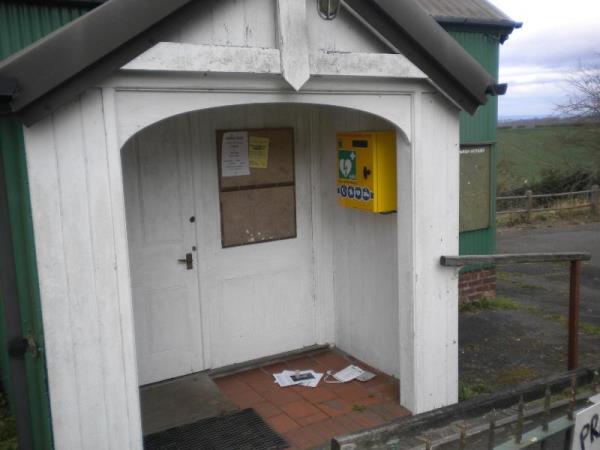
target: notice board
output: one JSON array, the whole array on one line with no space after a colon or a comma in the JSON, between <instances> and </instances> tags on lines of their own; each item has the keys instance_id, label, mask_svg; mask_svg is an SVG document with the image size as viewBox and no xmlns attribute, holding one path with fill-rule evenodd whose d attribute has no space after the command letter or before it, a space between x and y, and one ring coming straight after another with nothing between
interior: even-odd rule
<instances>
[{"instance_id":1,"label":"notice board","mask_svg":"<svg viewBox=\"0 0 600 450\"><path fill-rule=\"evenodd\" d=\"M274 129L218 130L216 134L219 175L219 187L221 218L221 238L223 247L231 247L296 237L295 180L294 153L294 136L292 128L278 128Z\"/></svg>"},{"instance_id":2,"label":"notice board","mask_svg":"<svg viewBox=\"0 0 600 450\"><path fill-rule=\"evenodd\" d=\"M466 231L489 228L490 224L490 218L491 214L490 205L491 192L490 191L491 181L490 177L491 153L491 149L489 145L479 145L477 146L461 146L460 153L460 198L459 213L460 231Z\"/></svg>"}]
</instances>

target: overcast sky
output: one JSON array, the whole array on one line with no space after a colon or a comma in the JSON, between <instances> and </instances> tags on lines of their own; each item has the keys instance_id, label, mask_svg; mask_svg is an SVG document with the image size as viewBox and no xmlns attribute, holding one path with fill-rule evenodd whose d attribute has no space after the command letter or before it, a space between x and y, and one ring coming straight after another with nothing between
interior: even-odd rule
<instances>
[{"instance_id":1,"label":"overcast sky","mask_svg":"<svg viewBox=\"0 0 600 450\"><path fill-rule=\"evenodd\" d=\"M500 49L500 82L507 82L509 86L507 94L499 99L499 117L516 116L541 116L555 114L554 106L568 95L569 87L565 80L569 72L577 68L579 64L600 64L600 0L489 0L516 21L523 22L522 28L515 30Z\"/></svg>"}]
</instances>

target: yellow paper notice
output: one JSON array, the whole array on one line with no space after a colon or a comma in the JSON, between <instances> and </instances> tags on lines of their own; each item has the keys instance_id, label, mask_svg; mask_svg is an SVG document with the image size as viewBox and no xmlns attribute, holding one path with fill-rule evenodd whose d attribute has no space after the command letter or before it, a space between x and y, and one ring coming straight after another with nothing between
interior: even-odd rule
<instances>
[{"instance_id":1,"label":"yellow paper notice","mask_svg":"<svg viewBox=\"0 0 600 450\"><path fill-rule=\"evenodd\" d=\"M269 138L250 136L249 139L249 163L251 168L267 168L268 166Z\"/></svg>"}]
</instances>

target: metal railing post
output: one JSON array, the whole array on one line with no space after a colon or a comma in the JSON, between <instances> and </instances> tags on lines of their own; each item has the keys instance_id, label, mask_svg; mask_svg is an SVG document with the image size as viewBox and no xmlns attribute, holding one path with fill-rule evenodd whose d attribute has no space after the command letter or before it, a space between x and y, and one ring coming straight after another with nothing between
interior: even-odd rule
<instances>
[{"instance_id":1,"label":"metal railing post","mask_svg":"<svg viewBox=\"0 0 600 450\"><path fill-rule=\"evenodd\" d=\"M570 286L569 309L569 324L568 361L568 370L576 369L578 365L578 339L579 317L580 291L581 269L581 260L572 260L570 263Z\"/></svg>"},{"instance_id":2,"label":"metal railing post","mask_svg":"<svg viewBox=\"0 0 600 450\"><path fill-rule=\"evenodd\" d=\"M594 216L596 216L600 214L600 205L599 203L600 199L599 190L599 186L594 184L591 188L591 211Z\"/></svg>"}]
</instances>

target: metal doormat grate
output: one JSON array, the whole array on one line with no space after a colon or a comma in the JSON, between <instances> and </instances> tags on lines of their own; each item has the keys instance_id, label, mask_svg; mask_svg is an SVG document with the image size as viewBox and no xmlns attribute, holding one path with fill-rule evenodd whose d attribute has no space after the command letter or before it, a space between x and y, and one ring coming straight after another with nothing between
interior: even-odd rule
<instances>
[{"instance_id":1,"label":"metal doormat grate","mask_svg":"<svg viewBox=\"0 0 600 450\"><path fill-rule=\"evenodd\" d=\"M202 420L149 435L144 438L144 450L273 450L286 449L288 445L285 440L269 427L255 411L251 408L225 415Z\"/></svg>"}]
</instances>

